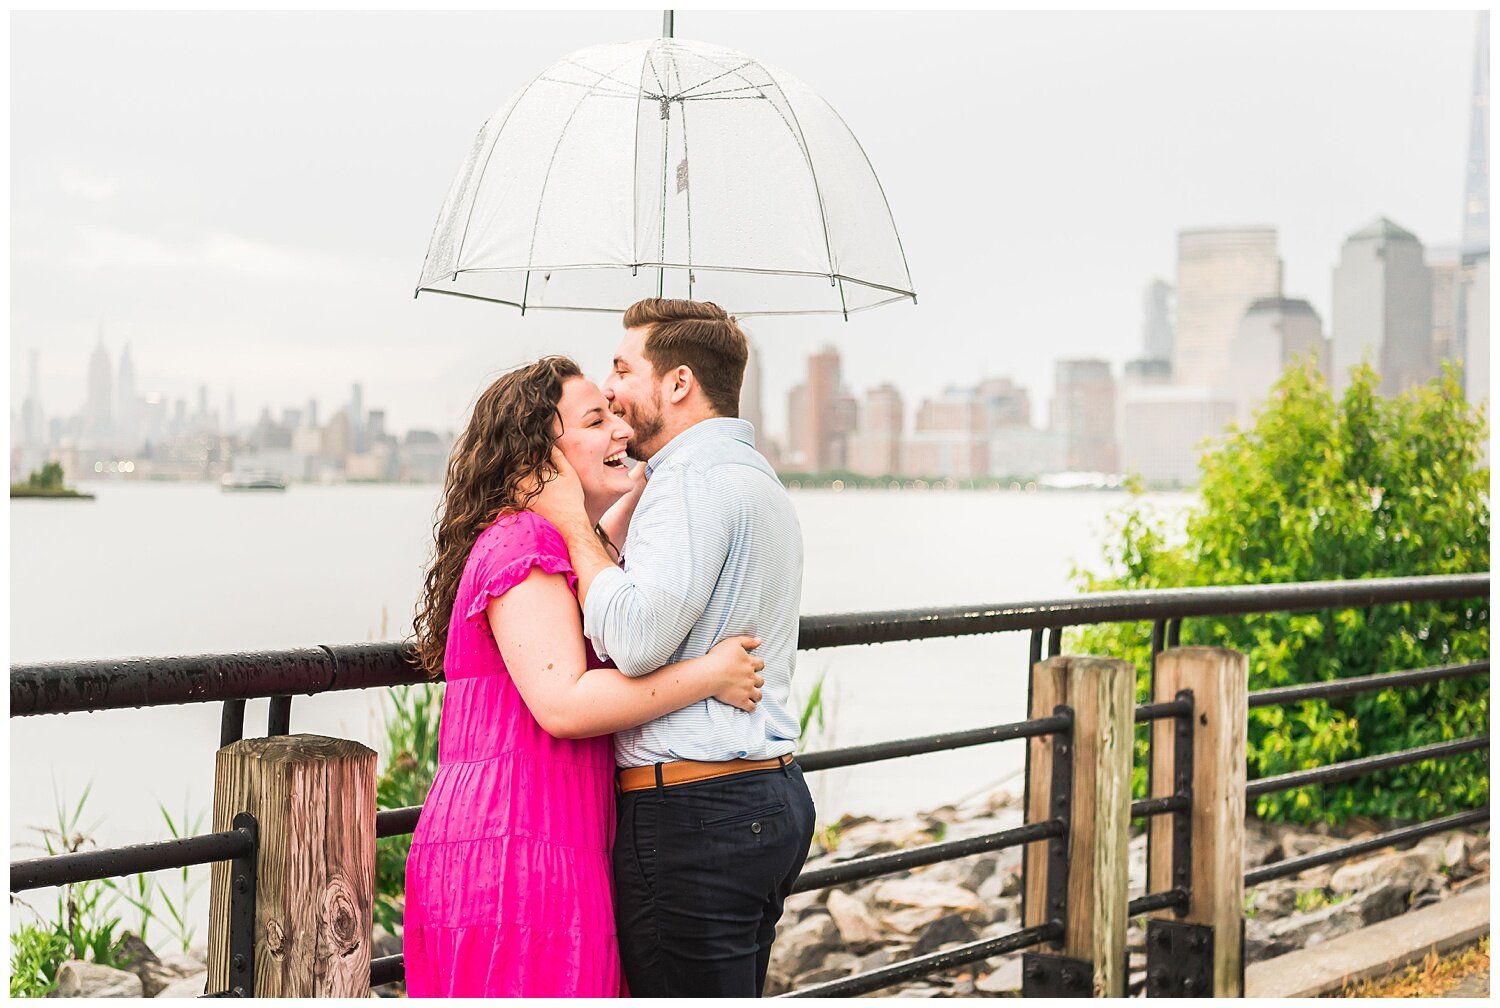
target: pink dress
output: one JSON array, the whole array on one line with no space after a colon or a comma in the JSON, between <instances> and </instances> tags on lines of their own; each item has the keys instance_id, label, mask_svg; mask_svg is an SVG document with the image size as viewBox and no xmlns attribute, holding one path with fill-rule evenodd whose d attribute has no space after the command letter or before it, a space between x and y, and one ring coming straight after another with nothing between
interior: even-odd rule
<instances>
[{"instance_id":1,"label":"pink dress","mask_svg":"<svg viewBox=\"0 0 1500 1008\"><path fill-rule=\"evenodd\" d=\"M480 534L469 556L455 600L445 656L447 686L441 720L439 766L414 835L407 865L403 943L409 996L612 997L622 994L622 975L615 932L610 857L614 826L613 759L610 736L573 740L555 739L539 726L510 677L486 619L486 604L523 580L534 566L551 573L563 572L576 593L576 582L561 535L543 517L526 512L503 517ZM586 643L590 667L599 667Z\"/></svg>"}]
</instances>

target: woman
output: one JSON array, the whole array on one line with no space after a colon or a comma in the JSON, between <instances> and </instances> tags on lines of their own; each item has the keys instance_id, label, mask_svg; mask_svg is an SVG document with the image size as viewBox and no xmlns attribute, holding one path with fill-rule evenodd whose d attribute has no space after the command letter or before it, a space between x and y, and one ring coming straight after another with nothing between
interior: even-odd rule
<instances>
[{"instance_id":1,"label":"woman","mask_svg":"<svg viewBox=\"0 0 1500 1008\"><path fill-rule=\"evenodd\" d=\"M558 531L526 508L550 473L549 459L554 443L580 476L589 516L620 534L639 493L624 457L631 431L570 359L553 356L503 375L482 394L450 460L434 553L416 623L417 656L430 674L447 674L438 770L416 828L407 866L404 941L407 986L410 996L616 996L623 986L614 930L609 854L614 824L614 759L608 734L711 697L751 711L759 697L761 662L747 653L760 642L748 637L727 638L706 655L633 680L597 662L584 640L569 557Z\"/></svg>"}]
</instances>

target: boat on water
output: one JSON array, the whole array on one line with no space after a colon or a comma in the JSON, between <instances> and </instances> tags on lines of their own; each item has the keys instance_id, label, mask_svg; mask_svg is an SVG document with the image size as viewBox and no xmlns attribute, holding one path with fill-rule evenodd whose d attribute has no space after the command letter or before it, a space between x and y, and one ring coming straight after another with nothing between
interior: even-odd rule
<instances>
[{"instance_id":1,"label":"boat on water","mask_svg":"<svg viewBox=\"0 0 1500 1008\"><path fill-rule=\"evenodd\" d=\"M286 479L281 473L270 470L244 470L224 474L221 480L221 489L228 491L286 491L288 484Z\"/></svg>"}]
</instances>

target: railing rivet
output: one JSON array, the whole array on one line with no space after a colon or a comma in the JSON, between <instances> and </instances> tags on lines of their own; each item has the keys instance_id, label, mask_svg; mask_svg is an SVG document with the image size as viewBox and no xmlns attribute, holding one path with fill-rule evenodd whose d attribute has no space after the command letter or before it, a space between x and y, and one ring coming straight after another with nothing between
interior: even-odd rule
<instances>
[{"instance_id":1,"label":"railing rivet","mask_svg":"<svg viewBox=\"0 0 1500 1008\"><path fill-rule=\"evenodd\" d=\"M248 880L242 875L238 875L234 881L234 885L236 893L245 894L248 890Z\"/></svg>"},{"instance_id":2,"label":"railing rivet","mask_svg":"<svg viewBox=\"0 0 1500 1008\"><path fill-rule=\"evenodd\" d=\"M1039 979L1045 975L1045 971L1040 963L1036 961L1030 961L1026 963L1024 970L1024 976L1028 979L1035 980Z\"/></svg>"},{"instance_id":3,"label":"railing rivet","mask_svg":"<svg viewBox=\"0 0 1500 1008\"><path fill-rule=\"evenodd\" d=\"M246 958L242 955L237 955L233 957L232 964L232 969L237 972L243 971L246 966Z\"/></svg>"}]
</instances>

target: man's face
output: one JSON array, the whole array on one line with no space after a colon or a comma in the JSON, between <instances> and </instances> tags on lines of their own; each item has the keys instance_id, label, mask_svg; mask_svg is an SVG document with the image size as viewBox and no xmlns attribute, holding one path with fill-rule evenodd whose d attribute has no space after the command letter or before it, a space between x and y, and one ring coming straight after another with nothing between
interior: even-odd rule
<instances>
[{"instance_id":1,"label":"man's face","mask_svg":"<svg viewBox=\"0 0 1500 1008\"><path fill-rule=\"evenodd\" d=\"M648 460L664 445L659 442L663 424L662 410L663 402L660 384L649 361L644 355L644 344L649 331L649 327L638 327L627 330L616 352L610 374L600 387L616 413L621 416L634 432L629 445L629 456L641 460Z\"/></svg>"}]
</instances>

